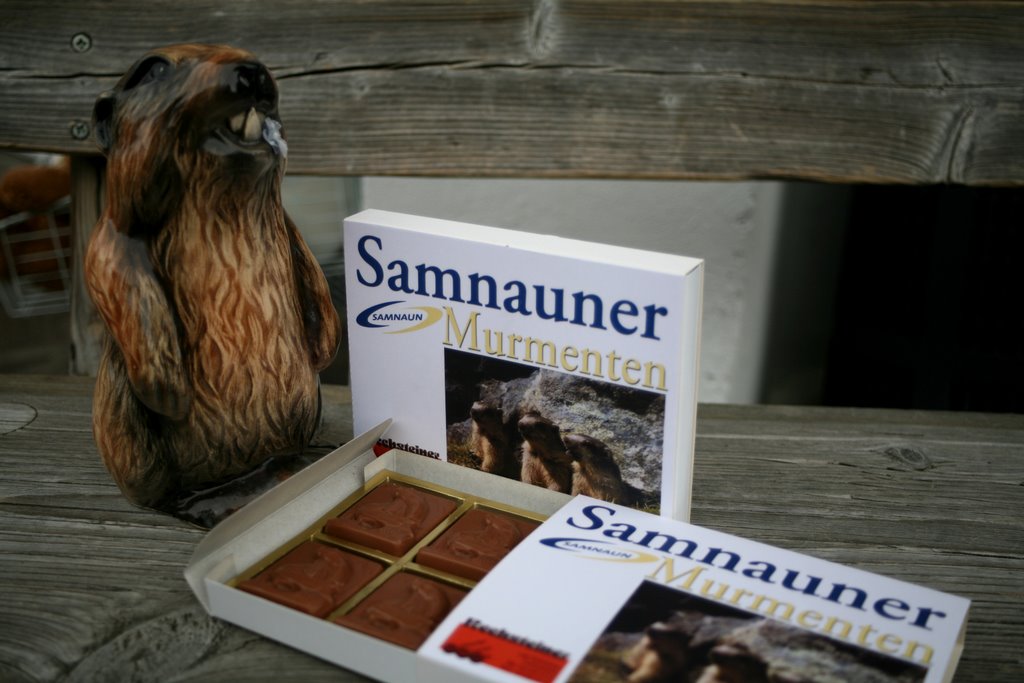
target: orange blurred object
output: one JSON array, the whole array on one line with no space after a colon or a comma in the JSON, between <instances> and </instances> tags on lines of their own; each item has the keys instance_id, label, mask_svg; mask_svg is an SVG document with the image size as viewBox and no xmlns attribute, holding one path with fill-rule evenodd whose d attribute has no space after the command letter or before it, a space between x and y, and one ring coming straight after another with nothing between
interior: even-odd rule
<instances>
[{"instance_id":1,"label":"orange blurred object","mask_svg":"<svg viewBox=\"0 0 1024 683\"><path fill-rule=\"evenodd\" d=\"M20 309L20 314L31 314L33 298L52 304L54 292L67 293L71 263L71 235L69 219L70 161L65 157L56 165L27 164L10 169L0 179L0 280L5 288L5 307Z\"/></svg>"}]
</instances>

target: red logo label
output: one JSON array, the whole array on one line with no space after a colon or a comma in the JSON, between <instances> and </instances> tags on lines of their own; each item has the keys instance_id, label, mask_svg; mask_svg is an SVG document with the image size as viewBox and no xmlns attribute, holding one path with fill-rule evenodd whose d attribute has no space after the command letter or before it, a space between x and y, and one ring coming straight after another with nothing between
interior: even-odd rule
<instances>
[{"instance_id":1,"label":"red logo label","mask_svg":"<svg viewBox=\"0 0 1024 683\"><path fill-rule=\"evenodd\" d=\"M552 683L568 661L566 656L523 639L517 639L499 630L481 628L465 623L458 626L441 647L443 651L468 659L476 663L483 663L539 683Z\"/></svg>"}]
</instances>

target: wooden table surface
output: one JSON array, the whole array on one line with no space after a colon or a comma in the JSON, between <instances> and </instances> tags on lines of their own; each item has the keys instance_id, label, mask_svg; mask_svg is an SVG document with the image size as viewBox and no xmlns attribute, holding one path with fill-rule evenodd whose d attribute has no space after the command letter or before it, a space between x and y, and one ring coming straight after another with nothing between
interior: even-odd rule
<instances>
[{"instance_id":1,"label":"wooden table surface","mask_svg":"<svg viewBox=\"0 0 1024 683\"><path fill-rule=\"evenodd\" d=\"M973 601L965 648L955 681L1024 681L1024 416L711 404L699 406L692 522L968 597ZM205 615L181 574L203 532L170 517L130 506L109 478L94 448L90 430L92 380L72 377L0 376L0 657L0 681L135 681L348 681L365 679ZM348 388L326 386L327 422L316 442L326 451L352 436Z\"/></svg>"}]
</instances>

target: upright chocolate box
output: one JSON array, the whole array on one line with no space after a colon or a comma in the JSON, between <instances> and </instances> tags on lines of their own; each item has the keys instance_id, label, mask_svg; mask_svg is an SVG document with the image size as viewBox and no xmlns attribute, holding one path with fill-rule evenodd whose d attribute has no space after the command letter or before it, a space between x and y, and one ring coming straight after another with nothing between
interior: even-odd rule
<instances>
[{"instance_id":1,"label":"upright chocolate box","mask_svg":"<svg viewBox=\"0 0 1024 683\"><path fill-rule=\"evenodd\" d=\"M704 261L695 258L369 209L344 220L344 245L354 427L358 433L385 419L394 420L384 444L566 493L581 493L685 521L690 508Z\"/></svg>"}]
</instances>

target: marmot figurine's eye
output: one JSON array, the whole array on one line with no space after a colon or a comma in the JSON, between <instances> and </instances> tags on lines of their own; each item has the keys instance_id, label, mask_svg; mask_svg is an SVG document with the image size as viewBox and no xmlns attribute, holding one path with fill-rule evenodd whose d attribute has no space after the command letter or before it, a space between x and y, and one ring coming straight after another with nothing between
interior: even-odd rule
<instances>
[{"instance_id":1,"label":"marmot figurine's eye","mask_svg":"<svg viewBox=\"0 0 1024 683\"><path fill-rule=\"evenodd\" d=\"M169 61L162 57L157 56L153 56L142 60L124 84L124 90L128 90L141 85L162 80L170 73L171 66Z\"/></svg>"}]
</instances>

